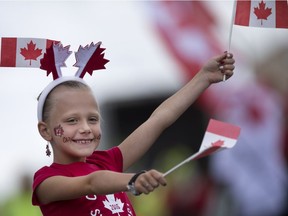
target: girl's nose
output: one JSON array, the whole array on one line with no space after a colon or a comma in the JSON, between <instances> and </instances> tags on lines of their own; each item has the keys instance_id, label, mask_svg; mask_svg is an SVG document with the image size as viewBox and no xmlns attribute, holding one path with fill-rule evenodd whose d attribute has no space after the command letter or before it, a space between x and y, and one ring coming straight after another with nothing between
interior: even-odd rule
<instances>
[{"instance_id":1,"label":"girl's nose","mask_svg":"<svg viewBox=\"0 0 288 216\"><path fill-rule=\"evenodd\" d=\"M83 122L83 124L81 126L80 131L79 129L80 133L91 133L91 130L88 123L87 122Z\"/></svg>"}]
</instances>

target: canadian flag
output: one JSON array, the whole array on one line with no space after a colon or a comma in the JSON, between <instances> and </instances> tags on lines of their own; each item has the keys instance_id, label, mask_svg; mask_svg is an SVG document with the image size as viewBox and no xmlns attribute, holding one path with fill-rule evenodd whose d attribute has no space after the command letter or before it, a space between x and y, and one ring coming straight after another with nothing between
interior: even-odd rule
<instances>
[{"instance_id":1,"label":"canadian flag","mask_svg":"<svg viewBox=\"0 0 288 216\"><path fill-rule=\"evenodd\" d=\"M235 145L240 134L240 127L224 122L219 121L212 119L210 119L208 126L203 139L202 143L198 152L192 155L166 172L163 176L166 176L186 163L192 160L196 160L214 153L220 150L224 149L231 148Z\"/></svg>"},{"instance_id":2,"label":"canadian flag","mask_svg":"<svg viewBox=\"0 0 288 216\"><path fill-rule=\"evenodd\" d=\"M46 51L46 48L49 48L53 44L54 40L35 38L1 38L0 45L1 49L0 56L0 67L40 67L40 60L43 56Z\"/></svg>"},{"instance_id":3,"label":"canadian flag","mask_svg":"<svg viewBox=\"0 0 288 216\"><path fill-rule=\"evenodd\" d=\"M257 27L280 28L288 28L288 5L287 0L270 0L266 1L262 0L261 1L249 0L245 1L241 0L238 0L236 5L235 16L234 24L239 25Z\"/></svg>"},{"instance_id":4,"label":"canadian flag","mask_svg":"<svg viewBox=\"0 0 288 216\"><path fill-rule=\"evenodd\" d=\"M200 152L204 150L212 147L219 148L231 148L235 145L240 134L240 127L233 125L229 123L219 121L212 119L210 119L206 132L205 132L203 140L199 150Z\"/></svg>"}]
</instances>

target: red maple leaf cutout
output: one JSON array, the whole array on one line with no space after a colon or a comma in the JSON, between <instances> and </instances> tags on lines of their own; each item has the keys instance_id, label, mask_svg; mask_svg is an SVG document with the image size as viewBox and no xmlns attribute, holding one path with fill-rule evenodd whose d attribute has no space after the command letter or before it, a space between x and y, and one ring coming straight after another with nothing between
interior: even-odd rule
<instances>
[{"instance_id":1,"label":"red maple leaf cutout","mask_svg":"<svg viewBox=\"0 0 288 216\"><path fill-rule=\"evenodd\" d=\"M46 52L43 57L40 61L41 65L40 64L40 69L48 71L47 72L47 77L51 72L54 80L55 80L63 75L62 74L60 69L60 67L65 66L66 66L65 63L66 60L72 52L70 51L69 50L70 46L68 46L62 47L64 46L60 43L55 41L53 45L46 49ZM56 54L57 58L55 60L55 56Z\"/></svg>"},{"instance_id":2,"label":"red maple leaf cutout","mask_svg":"<svg viewBox=\"0 0 288 216\"><path fill-rule=\"evenodd\" d=\"M37 57L39 57L42 53L42 49L38 49L40 48L35 49L36 47L36 43L35 45L32 41L32 39L28 45L27 43L27 49L25 48L20 48L21 52L19 53L25 57L25 60L30 60L30 64L29 64L31 67L31 61L33 60L37 61Z\"/></svg>"},{"instance_id":3,"label":"red maple leaf cutout","mask_svg":"<svg viewBox=\"0 0 288 216\"><path fill-rule=\"evenodd\" d=\"M217 147L220 147L224 145L224 141L223 140L219 140L215 142L210 145Z\"/></svg>"},{"instance_id":4,"label":"red maple leaf cutout","mask_svg":"<svg viewBox=\"0 0 288 216\"><path fill-rule=\"evenodd\" d=\"M101 42L96 43L98 44L91 43L89 47L88 45L84 47L80 46L78 50L75 54L76 58L76 63L73 65L80 68L77 70L76 76L83 78L86 73L92 74L94 70L105 69L105 64L109 62L109 60L105 59L104 56L104 52L105 48L100 48ZM88 60L88 61L85 60L89 59Z\"/></svg>"},{"instance_id":5,"label":"red maple leaf cutout","mask_svg":"<svg viewBox=\"0 0 288 216\"><path fill-rule=\"evenodd\" d=\"M44 53L44 57L40 60L41 66L40 64L40 69L48 71L47 72L47 77L51 72L53 76L53 80L57 79L58 77L57 71L55 67L55 62L54 57L53 46L50 46L50 47L46 49L46 53Z\"/></svg>"},{"instance_id":6,"label":"red maple leaf cutout","mask_svg":"<svg viewBox=\"0 0 288 216\"><path fill-rule=\"evenodd\" d=\"M270 16L272 13L272 8L268 8L268 6L266 9L266 2L265 4L263 0L259 3L259 6L255 8L254 9L254 14L258 17L256 18L261 20L261 25L263 25L263 19L267 20L268 16Z\"/></svg>"},{"instance_id":7,"label":"red maple leaf cutout","mask_svg":"<svg viewBox=\"0 0 288 216\"><path fill-rule=\"evenodd\" d=\"M85 71L88 72L92 76L93 70L106 69L105 64L109 62L110 61L106 59L105 60L103 50L104 52L105 48L102 48L98 47L87 63L85 68L84 69L84 73ZM84 74L81 76L79 77L83 78Z\"/></svg>"}]
</instances>

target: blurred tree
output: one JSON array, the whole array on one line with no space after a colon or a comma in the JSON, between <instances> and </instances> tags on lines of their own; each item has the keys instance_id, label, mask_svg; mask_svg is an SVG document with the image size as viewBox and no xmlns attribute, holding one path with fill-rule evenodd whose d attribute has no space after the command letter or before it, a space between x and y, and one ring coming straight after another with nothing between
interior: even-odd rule
<instances>
[{"instance_id":1,"label":"blurred tree","mask_svg":"<svg viewBox=\"0 0 288 216\"><path fill-rule=\"evenodd\" d=\"M0 216L18 216L22 215L27 216L40 216L42 215L40 210L39 207L33 206L31 202L32 196L32 184L31 177L29 174L21 176L20 183L20 191L16 194L4 201L0 208Z\"/></svg>"}]
</instances>

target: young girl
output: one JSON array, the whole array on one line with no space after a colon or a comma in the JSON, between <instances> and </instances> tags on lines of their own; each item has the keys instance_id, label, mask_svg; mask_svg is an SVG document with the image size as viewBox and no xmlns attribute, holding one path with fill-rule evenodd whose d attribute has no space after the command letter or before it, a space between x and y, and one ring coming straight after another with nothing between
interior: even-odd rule
<instances>
[{"instance_id":1,"label":"young girl","mask_svg":"<svg viewBox=\"0 0 288 216\"><path fill-rule=\"evenodd\" d=\"M165 186L166 181L162 173L155 170L143 171L136 173L123 173L147 151L164 130L178 119L210 84L222 81L225 76L227 80L233 75L234 61L232 54L225 53L209 60L190 82L177 92L166 100L153 112L151 116L118 146L105 151L94 150L99 146L101 138L100 117L99 108L91 90L81 78L63 77L49 84L43 91L38 103L39 132L46 141L50 142L53 150L53 163L40 169L35 173L33 187L33 204L40 206L43 215L56 216L67 216L76 215L80 216L105 215L132 216L136 215L131 204L126 195L127 190L135 195L148 194L160 185Z\"/></svg>"}]
</instances>

